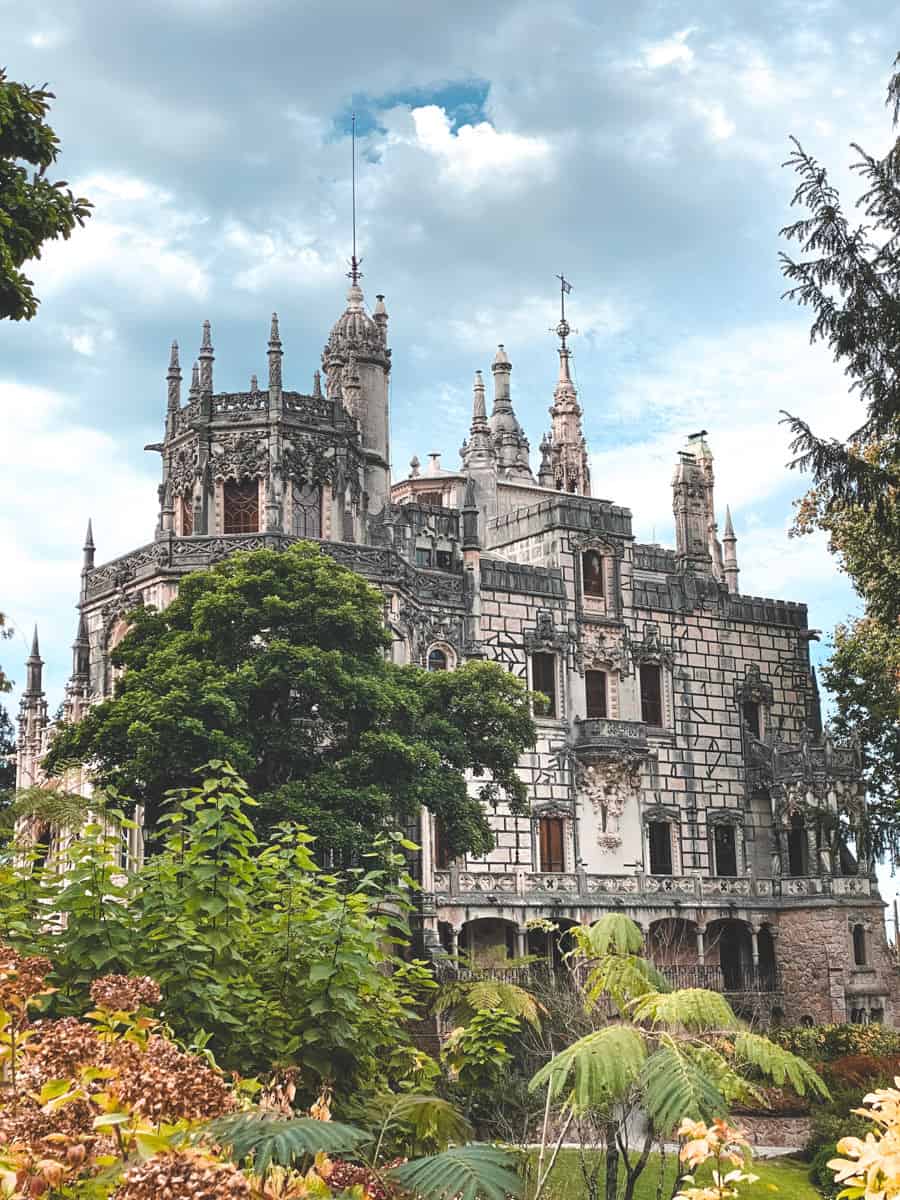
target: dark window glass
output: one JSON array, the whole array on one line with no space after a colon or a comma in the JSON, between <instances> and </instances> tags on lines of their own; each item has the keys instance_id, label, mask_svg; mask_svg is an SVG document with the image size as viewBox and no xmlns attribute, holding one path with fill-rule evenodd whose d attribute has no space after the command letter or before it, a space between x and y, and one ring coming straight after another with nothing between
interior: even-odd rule
<instances>
[{"instance_id":1,"label":"dark window glass","mask_svg":"<svg viewBox=\"0 0 900 1200\"><path fill-rule=\"evenodd\" d=\"M586 688L586 714L588 718L607 718L607 677L606 672L597 670L589 670L585 672Z\"/></svg>"},{"instance_id":2,"label":"dark window glass","mask_svg":"<svg viewBox=\"0 0 900 1200\"><path fill-rule=\"evenodd\" d=\"M181 518L181 532L182 536L189 536L193 534L193 497L189 494L182 496L180 500Z\"/></svg>"},{"instance_id":3,"label":"dark window glass","mask_svg":"<svg viewBox=\"0 0 900 1200\"><path fill-rule=\"evenodd\" d=\"M650 875L672 875L672 856L671 825L666 822L648 822L648 835L650 866Z\"/></svg>"},{"instance_id":4,"label":"dark window glass","mask_svg":"<svg viewBox=\"0 0 900 1200\"><path fill-rule=\"evenodd\" d=\"M717 825L714 832L715 860L715 871L718 876L737 876L736 832L733 826L727 825Z\"/></svg>"},{"instance_id":5,"label":"dark window glass","mask_svg":"<svg viewBox=\"0 0 900 1200\"><path fill-rule=\"evenodd\" d=\"M745 701L742 706L743 724L748 727L755 738L761 739L760 707L758 703L753 701Z\"/></svg>"},{"instance_id":6,"label":"dark window glass","mask_svg":"<svg viewBox=\"0 0 900 1200\"><path fill-rule=\"evenodd\" d=\"M582 554L582 575L585 595L602 597L604 593L603 562L601 555L595 550L588 550Z\"/></svg>"},{"instance_id":7,"label":"dark window glass","mask_svg":"<svg viewBox=\"0 0 900 1200\"><path fill-rule=\"evenodd\" d=\"M415 554L416 558L416 565L420 567L432 567L432 553L431 549L425 548L416 548Z\"/></svg>"},{"instance_id":8,"label":"dark window glass","mask_svg":"<svg viewBox=\"0 0 900 1200\"><path fill-rule=\"evenodd\" d=\"M853 927L853 948L855 965L860 966L866 966L866 952L865 929L860 923Z\"/></svg>"},{"instance_id":9,"label":"dark window glass","mask_svg":"<svg viewBox=\"0 0 900 1200\"><path fill-rule=\"evenodd\" d=\"M224 532L229 535L259 531L259 488L256 478L237 483L232 481L226 483L224 487Z\"/></svg>"},{"instance_id":10,"label":"dark window glass","mask_svg":"<svg viewBox=\"0 0 900 1200\"><path fill-rule=\"evenodd\" d=\"M552 717L557 716L556 691L556 664L555 655L546 653L537 653L532 656L532 686L533 690L544 694L548 699L548 703L543 709L541 715Z\"/></svg>"},{"instance_id":11,"label":"dark window glass","mask_svg":"<svg viewBox=\"0 0 900 1200\"><path fill-rule=\"evenodd\" d=\"M539 823L540 863L540 871L547 873L561 873L564 869L564 820L560 818L545 818L540 819Z\"/></svg>"},{"instance_id":12,"label":"dark window glass","mask_svg":"<svg viewBox=\"0 0 900 1200\"><path fill-rule=\"evenodd\" d=\"M792 819L790 828L788 832L788 873L792 876L804 876L806 872L807 843L806 832L801 818L795 815Z\"/></svg>"},{"instance_id":13,"label":"dark window glass","mask_svg":"<svg viewBox=\"0 0 900 1200\"><path fill-rule=\"evenodd\" d=\"M447 570L451 569L452 563L452 555L451 551L441 550L436 551L436 564L439 569Z\"/></svg>"},{"instance_id":14,"label":"dark window glass","mask_svg":"<svg viewBox=\"0 0 900 1200\"><path fill-rule=\"evenodd\" d=\"M450 865L452 859L447 847L443 827L441 821L435 817L434 824L434 860L435 868L441 870L447 869Z\"/></svg>"},{"instance_id":15,"label":"dark window glass","mask_svg":"<svg viewBox=\"0 0 900 1200\"><path fill-rule=\"evenodd\" d=\"M663 725L661 674L661 668L655 664L643 664L640 668L640 680L642 721L646 724L659 727Z\"/></svg>"},{"instance_id":16,"label":"dark window glass","mask_svg":"<svg viewBox=\"0 0 900 1200\"><path fill-rule=\"evenodd\" d=\"M442 650L435 648L429 652L427 662L427 669L430 671L446 671L448 668L447 656Z\"/></svg>"},{"instance_id":17,"label":"dark window glass","mask_svg":"<svg viewBox=\"0 0 900 1200\"><path fill-rule=\"evenodd\" d=\"M319 538L321 534L321 496L319 487L306 484L294 487L294 526L293 531L296 536L302 537Z\"/></svg>"}]
</instances>

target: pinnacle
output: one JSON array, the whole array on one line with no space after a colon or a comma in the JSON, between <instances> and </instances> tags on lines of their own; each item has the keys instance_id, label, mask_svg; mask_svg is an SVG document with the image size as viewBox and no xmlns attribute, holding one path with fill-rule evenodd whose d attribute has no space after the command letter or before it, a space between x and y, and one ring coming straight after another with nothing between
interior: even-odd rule
<instances>
[{"instance_id":1,"label":"pinnacle","mask_svg":"<svg viewBox=\"0 0 900 1200\"><path fill-rule=\"evenodd\" d=\"M36 623L34 627L32 646L31 649L31 659L39 659L40 655L38 631Z\"/></svg>"},{"instance_id":2,"label":"pinnacle","mask_svg":"<svg viewBox=\"0 0 900 1200\"><path fill-rule=\"evenodd\" d=\"M169 365L169 373L180 372L179 355L179 349L177 340L172 340Z\"/></svg>"},{"instance_id":3,"label":"pinnacle","mask_svg":"<svg viewBox=\"0 0 900 1200\"><path fill-rule=\"evenodd\" d=\"M270 347L280 346L279 320L277 313L273 312L271 320L270 343Z\"/></svg>"},{"instance_id":4,"label":"pinnacle","mask_svg":"<svg viewBox=\"0 0 900 1200\"><path fill-rule=\"evenodd\" d=\"M92 529L92 521L89 517L88 522L83 549L94 549L94 543Z\"/></svg>"},{"instance_id":5,"label":"pinnacle","mask_svg":"<svg viewBox=\"0 0 900 1200\"><path fill-rule=\"evenodd\" d=\"M201 353L206 352L212 353L211 332L210 320L204 320L203 325L203 330L201 344Z\"/></svg>"}]
</instances>

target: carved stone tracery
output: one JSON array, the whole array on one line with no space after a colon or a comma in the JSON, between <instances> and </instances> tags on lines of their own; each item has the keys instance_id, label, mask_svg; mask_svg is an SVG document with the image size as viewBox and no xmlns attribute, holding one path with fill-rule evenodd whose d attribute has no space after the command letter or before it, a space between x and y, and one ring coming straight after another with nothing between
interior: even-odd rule
<instances>
[{"instance_id":1,"label":"carved stone tracery","mask_svg":"<svg viewBox=\"0 0 900 1200\"><path fill-rule=\"evenodd\" d=\"M645 622L643 626L642 637L639 641L632 639L630 643L630 652L635 669L639 669L643 663L657 663L672 671L674 664L675 655L673 643L661 637L658 624L654 622Z\"/></svg>"},{"instance_id":2,"label":"carved stone tracery","mask_svg":"<svg viewBox=\"0 0 900 1200\"><path fill-rule=\"evenodd\" d=\"M212 476L218 480L232 479L239 483L243 479L267 476L269 468L269 455L267 434L263 431L243 431L224 435L214 443L211 464Z\"/></svg>"},{"instance_id":3,"label":"carved stone tracery","mask_svg":"<svg viewBox=\"0 0 900 1200\"><path fill-rule=\"evenodd\" d=\"M642 756L628 753L615 756L578 762L576 766L576 789L591 802L599 822L597 842L602 849L613 849L622 844L620 821L630 801L637 805L641 792L640 771Z\"/></svg>"}]
</instances>

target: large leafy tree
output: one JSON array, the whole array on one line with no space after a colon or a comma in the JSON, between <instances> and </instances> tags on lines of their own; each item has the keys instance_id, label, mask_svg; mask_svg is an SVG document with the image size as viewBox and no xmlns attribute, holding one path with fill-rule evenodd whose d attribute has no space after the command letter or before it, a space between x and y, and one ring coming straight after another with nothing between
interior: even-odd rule
<instances>
[{"instance_id":1,"label":"large leafy tree","mask_svg":"<svg viewBox=\"0 0 900 1200\"><path fill-rule=\"evenodd\" d=\"M59 155L59 139L45 119L55 95L44 87L34 87L8 80L5 71L0 67L0 318L31 319L36 313L39 301L34 293L32 282L20 268L30 260L40 257L42 246L48 240L70 237L76 226L82 225L90 215L91 205L87 199L75 196L65 181L51 182L45 175Z\"/></svg>"},{"instance_id":2,"label":"large leafy tree","mask_svg":"<svg viewBox=\"0 0 900 1200\"><path fill-rule=\"evenodd\" d=\"M494 663L474 662L452 672L428 672L387 662L382 594L310 543L297 543L285 552L244 552L184 579L174 602L162 612L141 608L130 615L131 630L114 652L114 662L123 669L114 696L95 706L79 724L61 727L45 765L52 774L71 761L90 762L96 780L144 804L151 831L166 790L191 784L195 769L212 758L230 760L260 799L262 824L290 818L307 824L317 837L317 848L352 856L367 848L377 830L413 822L422 804L438 816L450 852L483 852L493 844L485 807L504 799L520 812L525 802L524 786L515 769L520 753L535 740L527 694L520 682ZM467 773L479 782L470 792Z\"/></svg>"},{"instance_id":3,"label":"large leafy tree","mask_svg":"<svg viewBox=\"0 0 900 1200\"><path fill-rule=\"evenodd\" d=\"M863 852L900 858L900 562L900 136L884 156L878 158L856 146L854 168L863 182L860 220L851 220L825 168L796 141L789 163L800 177L793 201L806 214L781 232L800 249L799 255L782 254L783 269L791 286L786 296L812 311L811 339L826 343L847 374L851 389L864 408L862 423L843 440L820 437L802 417L787 416L794 438L794 466L812 473L813 485L799 506L795 531L826 530L831 547L865 604L864 616L839 627L834 637L834 653L823 675L836 703L834 726L839 733L860 735L870 803ZM887 99L896 129L900 112L900 70L896 70L889 83Z\"/></svg>"}]
</instances>

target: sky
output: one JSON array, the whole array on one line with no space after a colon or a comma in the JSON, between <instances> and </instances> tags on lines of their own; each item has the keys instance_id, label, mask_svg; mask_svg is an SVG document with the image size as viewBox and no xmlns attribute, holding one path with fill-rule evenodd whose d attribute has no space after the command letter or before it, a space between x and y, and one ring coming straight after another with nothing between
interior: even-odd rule
<instances>
[{"instance_id":1,"label":"sky","mask_svg":"<svg viewBox=\"0 0 900 1200\"><path fill-rule=\"evenodd\" d=\"M720 527L729 503L737 530L742 592L806 601L827 654L827 632L857 605L821 538L788 539L793 504L805 481L792 471L781 409L801 414L822 434L844 436L861 423L861 410L825 349L808 345L809 315L782 299L779 229L790 220L794 176L783 167L793 134L828 167L849 199L856 195L850 142L882 155L892 140L884 93L900 32L884 0L698 0L434 2L334 0L66 0L0 0L0 59L12 79L49 84L56 95L51 118L63 145L57 173L96 206L86 229L50 247L30 271L42 303L35 321L0 325L0 473L0 602L17 634L0 648L5 669L21 684L31 627L38 622L51 709L59 702L70 665L83 533L92 517L99 563L153 539L159 459L142 448L162 437L168 345L177 337L188 372L206 317L212 322L217 390L241 390L255 371L263 379L270 313L280 314L286 387L308 391L329 329L343 308L351 240L350 113L359 114L358 234L367 300L382 291L390 316L394 474L405 476L410 457L440 449L451 468L468 427L473 372L488 369L497 343L504 343L513 365L513 402L531 440L533 468L557 373L558 272L572 280L573 362L591 455L594 494L631 507L637 537L673 544L670 472L685 435L705 427L715 456Z\"/></svg>"}]
</instances>

